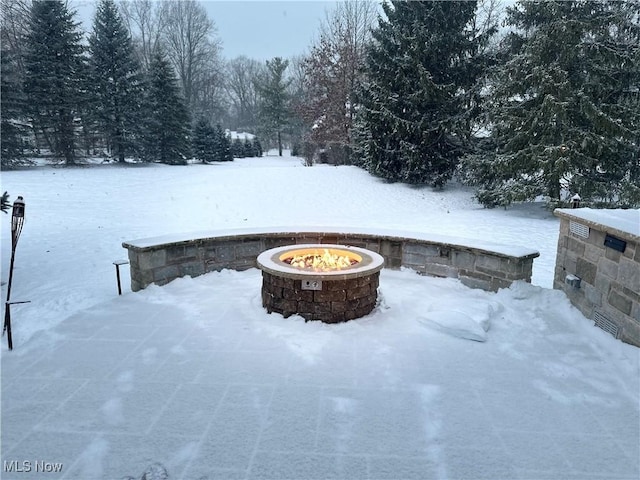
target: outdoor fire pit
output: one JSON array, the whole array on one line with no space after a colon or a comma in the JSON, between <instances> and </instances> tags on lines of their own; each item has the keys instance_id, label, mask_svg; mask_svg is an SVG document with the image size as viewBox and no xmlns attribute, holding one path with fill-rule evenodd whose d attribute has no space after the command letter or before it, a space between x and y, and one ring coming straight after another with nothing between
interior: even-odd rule
<instances>
[{"instance_id":1,"label":"outdoor fire pit","mask_svg":"<svg viewBox=\"0 0 640 480\"><path fill-rule=\"evenodd\" d=\"M269 313L276 312L286 317L297 314L308 320L319 320L326 323L338 323L362 317L370 313L376 305L379 274L385 260L377 253L361 248L349 246L325 244L307 244L274 248L261 253L257 258L257 263L263 274L262 295L263 305Z\"/></svg>"}]
</instances>

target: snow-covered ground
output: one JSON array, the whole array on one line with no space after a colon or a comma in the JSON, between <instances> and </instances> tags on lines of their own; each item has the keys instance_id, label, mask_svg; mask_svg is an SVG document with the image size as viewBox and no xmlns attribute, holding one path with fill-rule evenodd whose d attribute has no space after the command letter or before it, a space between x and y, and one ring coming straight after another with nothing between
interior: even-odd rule
<instances>
[{"instance_id":1,"label":"snow-covered ground","mask_svg":"<svg viewBox=\"0 0 640 480\"><path fill-rule=\"evenodd\" d=\"M638 479L640 475L640 350L612 339L572 308L562 292L551 290L559 221L537 204L503 210L484 210L473 201L471 191L457 186L441 192L383 182L354 167L302 166L300 159L267 157L217 165L163 166L106 165L75 169L43 167L2 173L2 189L26 200L26 221L17 252L12 299L32 302L12 308L15 351L2 347L2 478L38 478L36 462L63 462L62 473L40 473L41 478L118 479L130 475L138 478L152 462L163 462L172 479L296 478L537 479ZM285 224L378 228L444 234L536 248L542 254L534 263L533 285L519 283L495 294L466 288L454 280L421 277L409 271L382 271L379 307L366 318L340 325L327 325L268 314L260 307L260 271L216 273L116 296L114 260L126 257L123 240L185 232ZM8 216L2 216L2 269L5 282L10 250ZM484 343L458 338L477 331L478 322L491 323ZM441 331L452 320L464 331ZM15 472L27 460L32 469L28 474Z\"/></svg>"}]
</instances>

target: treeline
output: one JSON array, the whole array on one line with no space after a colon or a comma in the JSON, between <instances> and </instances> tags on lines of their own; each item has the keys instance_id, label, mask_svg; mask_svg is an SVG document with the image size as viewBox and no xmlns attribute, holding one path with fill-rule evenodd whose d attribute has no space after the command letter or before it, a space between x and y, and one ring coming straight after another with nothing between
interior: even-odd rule
<instances>
[{"instance_id":1,"label":"treeline","mask_svg":"<svg viewBox=\"0 0 640 480\"><path fill-rule=\"evenodd\" d=\"M365 3L352 2L339 6L305 61L305 95L298 105L307 126L305 135L322 148L323 155L362 166L375 175L387 180L442 187L454 176L478 188L477 199L488 208L543 198L551 205L561 205L578 192L586 205L640 206L640 2L599 0L523 1L503 10L498 2L489 0L483 2L393 1L382 3L382 13L374 22Z\"/></svg>"},{"instance_id":2,"label":"treeline","mask_svg":"<svg viewBox=\"0 0 640 480\"><path fill-rule=\"evenodd\" d=\"M208 18L201 4L193 0L173 1L129 0L115 5L109 0L100 1L87 49L63 2L36 2L25 11L27 0L3 1L2 111L3 162L20 151L20 145L4 139L25 139L24 129L31 131L38 142L71 162L76 151L104 144L118 159L129 155L152 161L180 162L209 148L194 147L197 124L216 131L215 124L258 135L268 148L288 146L306 160L358 165L386 180L443 187L454 177L477 187L477 199L489 207L542 198L555 206L577 193L589 204L640 206L640 2L605 0L520 1L504 10L498 0L437 2L433 1L343 2L329 12L316 40L305 55L289 59L275 58L265 63L244 57L222 61L214 22ZM59 33L54 39L40 39L40 19L58 18ZM249 149L231 144L232 154Z\"/></svg>"},{"instance_id":3,"label":"treeline","mask_svg":"<svg viewBox=\"0 0 640 480\"><path fill-rule=\"evenodd\" d=\"M191 158L206 161L232 160L233 156L262 155L262 147L256 138L248 148L237 149L222 130L221 123L230 123L222 98L222 66L214 26L200 3L190 0L179 2L154 2L143 0L115 4L113 0L101 0L97 5L92 27L86 38L64 0L44 1L8 0L2 3L2 166L6 167L41 149L70 165L83 156L110 156L122 162L127 158L171 164L184 164ZM261 78L266 87L269 76Z\"/></svg>"}]
</instances>

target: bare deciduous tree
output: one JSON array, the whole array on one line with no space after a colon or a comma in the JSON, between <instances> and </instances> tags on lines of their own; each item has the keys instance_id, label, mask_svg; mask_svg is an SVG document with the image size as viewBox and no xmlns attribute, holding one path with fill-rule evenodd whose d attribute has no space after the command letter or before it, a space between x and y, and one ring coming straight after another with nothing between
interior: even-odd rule
<instances>
[{"instance_id":1,"label":"bare deciduous tree","mask_svg":"<svg viewBox=\"0 0 640 480\"><path fill-rule=\"evenodd\" d=\"M24 74L24 58L25 40L29 30L29 24L31 0L2 0L0 3L0 44L2 48L3 55L9 53L15 64L17 74L21 80Z\"/></svg>"},{"instance_id":2,"label":"bare deciduous tree","mask_svg":"<svg viewBox=\"0 0 640 480\"><path fill-rule=\"evenodd\" d=\"M197 88L205 83L211 72L219 70L219 52L221 43L216 34L215 24L208 16L202 4L194 0L173 1L162 1L161 12L164 26L162 36L167 54L179 76L187 105L194 110L198 109L196 102L199 96Z\"/></svg>"},{"instance_id":3,"label":"bare deciduous tree","mask_svg":"<svg viewBox=\"0 0 640 480\"><path fill-rule=\"evenodd\" d=\"M357 87L362 77L361 70L364 60L366 46L370 40L370 32L376 20L377 7L373 2L357 0L339 3L335 10L327 15L327 19L322 26L319 40L313 47L305 63L306 92L307 97L301 113L304 119L312 125L312 140L320 144L345 147L350 144L352 127L355 113L355 95Z\"/></svg>"},{"instance_id":4,"label":"bare deciduous tree","mask_svg":"<svg viewBox=\"0 0 640 480\"><path fill-rule=\"evenodd\" d=\"M158 47L161 39L161 35L163 28L163 20L159 13L158 4L152 0L122 0L119 4L121 13L136 47L139 62L146 72L150 64L153 53Z\"/></svg>"},{"instance_id":5,"label":"bare deciduous tree","mask_svg":"<svg viewBox=\"0 0 640 480\"><path fill-rule=\"evenodd\" d=\"M263 64L256 60L248 58L245 56L240 56L227 62L226 69L226 85L227 93L232 105L232 128L255 132L257 127L258 115L258 92L256 86L256 82L262 73L264 68Z\"/></svg>"}]
</instances>

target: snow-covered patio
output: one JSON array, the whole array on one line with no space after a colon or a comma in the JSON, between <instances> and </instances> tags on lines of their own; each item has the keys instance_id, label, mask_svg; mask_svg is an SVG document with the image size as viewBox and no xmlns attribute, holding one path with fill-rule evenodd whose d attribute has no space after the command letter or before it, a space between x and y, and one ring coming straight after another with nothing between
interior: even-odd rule
<instances>
[{"instance_id":1,"label":"snow-covered patio","mask_svg":"<svg viewBox=\"0 0 640 480\"><path fill-rule=\"evenodd\" d=\"M542 210L487 211L476 206L464 188L441 192L381 183L354 167L301 167L297 160L264 158L213 166L71 169L3 172L3 187L27 201L27 219L18 252L12 297L34 302L14 309L14 352L2 351L2 478L119 479L128 475L139 478L146 467L160 461L173 479L309 479L316 478L373 479L637 479L640 474L640 350L615 340L583 317L559 291L550 290L558 222ZM260 303L260 271L221 271L117 297L112 260L124 256L121 240L195 230L284 224L303 217L309 198L314 200L320 223L430 231L540 248L541 257L534 262L534 286L520 282L495 294L466 288L455 280L421 277L410 271L381 271L380 304L368 317L336 326L266 314ZM435 327L453 311L480 323L490 323L486 342L474 342ZM36 462L62 463L62 473L35 473ZM7 227L3 224L2 261L7 266ZM291 182L286 190L277 185L284 176Z\"/></svg>"}]
</instances>

